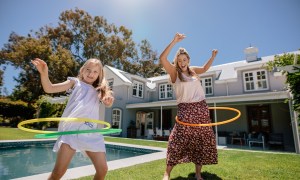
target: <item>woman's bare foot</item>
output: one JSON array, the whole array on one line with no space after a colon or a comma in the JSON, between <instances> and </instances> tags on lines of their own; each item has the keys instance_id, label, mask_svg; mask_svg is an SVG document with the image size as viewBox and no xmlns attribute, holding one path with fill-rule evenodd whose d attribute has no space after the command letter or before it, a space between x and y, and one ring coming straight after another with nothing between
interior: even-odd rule
<instances>
[{"instance_id":1,"label":"woman's bare foot","mask_svg":"<svg viewBox=\"0 0 300 180\"><path fill-rule=\"evenodd\" d=\"M205 180L201 177L201 173L200 175L195 175L195 178L198 180Z\"/></svg>"},{"instance_id":2,"label":"woman's bare foot","mask_svg":"<svg viewBox=\"0 0 300 180\"><path fill-rule=\"evenodd\" d=\"M163 179L164 180L169 180L169 175L165 173Z\"/></svg>"}]
</instances>

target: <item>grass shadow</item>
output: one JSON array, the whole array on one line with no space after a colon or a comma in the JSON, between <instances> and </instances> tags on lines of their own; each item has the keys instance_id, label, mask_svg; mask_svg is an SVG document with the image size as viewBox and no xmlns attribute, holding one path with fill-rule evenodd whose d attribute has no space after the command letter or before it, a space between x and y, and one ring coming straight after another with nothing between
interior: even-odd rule
<instances>
[{"instance_id":1,"label":"grass shadow","mask_svg":"<svg viewBox=\"0 0 300 180\"><path fill-rule=\"evenodd\" d=\"M210 173L205 171L206 172L202 172L201 175L204 180L222 180L222 178L218 177L218 175ZM175 178L171 178L171 180L195 180L195 173L191 173L187 176L189 177L182 177L180 176Z\"/></svg>"}]
</instances>

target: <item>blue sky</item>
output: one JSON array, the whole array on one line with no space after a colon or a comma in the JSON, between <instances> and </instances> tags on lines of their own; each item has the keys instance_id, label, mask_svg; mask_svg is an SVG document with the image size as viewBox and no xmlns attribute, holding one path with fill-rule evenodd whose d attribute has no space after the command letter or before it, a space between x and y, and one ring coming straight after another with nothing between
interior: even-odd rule
<instances>
[{"instance_id":1,"label":"blue sky","mask_svg":"<svg viewBox=\"0 0 300 180\"><path fill-rule=\"evenodd\" d=\"M48 25L56 26L58 21L59 14L63 11L78 8L84 10L93 16L104 16L109 22L119 26L123 25L133 31L133 40L138 43L144 39L149 40L154 50L161 53L177 32L186 34L187 38L178 44L170 54L169 59L173 59L174 54L178 47L185 47L191 55L191 65L200 66L210 57L212 49L218 49L219 53L213 65L215 65L237 61L246 59L243 50L251 44L259 49L259 57L294 51L300 48L300 0L185 0L77 0L0 0L0 49L7 42L9 35L13 31L20 35L26 35L32 30L37 31L41 26ZM11 77L16 76L18 72L9 66L5 73L4 85L10 93L15 84Z\"/></svg>"}]
</instances>

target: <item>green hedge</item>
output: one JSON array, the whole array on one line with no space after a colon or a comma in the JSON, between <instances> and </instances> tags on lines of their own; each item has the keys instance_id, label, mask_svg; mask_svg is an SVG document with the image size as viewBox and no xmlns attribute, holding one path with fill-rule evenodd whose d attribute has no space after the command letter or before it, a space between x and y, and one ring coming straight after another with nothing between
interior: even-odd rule
<instances>
[{"instance_id":1,"label":"green hedge","mask_svg":"<svg viewBox=\"0 0 300 180\"><path fill-rule=\"evenodd\" d=\"M37 101L36 106L37 104L37 109L36 118L44 118L57 117L61 117L62 114L66 106L67 100L65 102L59 103L50 103L47 99L50 97L48 96L43 96ZM50 121L52 122L46 122L36 123L36 128L40 129L51 128L57 128L58 126L58 122L54 121Z\"/></svg>"},{"instance_id":2,"label":"green hedge","mask_svg":"<svg viewBox=\"0 0 300 180\"><path fill-rule=\"evenodd\" d=\"M2 117L2 125L4 122L4 120L9 120L9 125L12 127L16 127L18 123L22 121L22 120L31 119L33 118L36 111L34 107L22 101L11 101L10 99L6 98L0 98L0 106L1 106L0 110L0 114Z\"/></svg>"},{"instance_id":3,"label":"green hedge","mask_svg":"<svg viewBox=\"0 0 300 180\"><path fill-rule=\"evenodd\" d=\"M17 127L17 124L22 121L30 119L39 118L61 117L67 101L62 103L55 103L53 104L48 101L49 96L41 96L39 100L34 104L33 105L29 105L25 102L21 101L13 101L7 98L0 98L0 114L1 118L0 121L0 125L4 126ZM49 127L54 128L58 127L58 122L47 122L35 123L27 125L25 126L30 128L39 129L44 129Z\"/></svg>"}]
</instances>

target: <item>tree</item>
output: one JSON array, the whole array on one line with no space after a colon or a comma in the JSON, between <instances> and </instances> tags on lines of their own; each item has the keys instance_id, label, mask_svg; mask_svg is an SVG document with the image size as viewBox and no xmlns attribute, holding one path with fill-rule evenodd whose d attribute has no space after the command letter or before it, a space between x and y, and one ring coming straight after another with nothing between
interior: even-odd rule
<instances>
[{"instance_id":1,"label":"tree","mask_svg":"<svg viewBox=\"0 0 300 180\"><path fill-rule=\"evenodd\" d=\"M3 81L4 76L4 72L6 68L6 66L3 66L2 69L0 69L0 87L1 97L3 95L2 91ZM0 65L1 67L3 63L4 64L6 62L0 59L1 61L0 60Z\"/></svg>"},{"instance_id":2,"label":"tree","mask_svg":"<svg viewBox=\"0 0 300 180\"><path fill-rule=\"evenodd\" d=\"M136 52L135 44L132 39L132 32L123 26L118 27L113 24L109 24L105 18L101 16L97 16L93 17L84 11L76 8L75 11L71 10L61 13L59 20L58 27L46 27L46 35L51 41L52 48L60 44L65 49L69 50L77 61L81 63L90 58L97 58L101 60L103 64L113 66L117 68L122 69L123 62L125 62L129 59L135 58Z\"/></svg>"},{"instance_id":3,"label":"tree","mask_svg":"<svg viewBox=\"0 0 300 180\"><path fill-rule=\"evenodd\" d=\"M143 77L151 77L161 75L163 72L162 67L158 62L158 55L156 51L153 51L149 41L145 40L142 40L141 44L139 44L140 52L139 65L136 67L138 67L137 74Z\"/></svg>"},{"instance_id":4,"label":"tree","mask_svg":"<svg viewBox=\"0 0 300 180\"><path fill-rule=\"evenodd\" d=\"M294 72L291 72L284 70L281 72L286 75L287 79L286 78L286 83L289 87L289 91L293 94L293 109L298 112L299 116L298 115L298 120L300 120L300 65L300 55L294 54L284 54L281 56L275 56L274 61L269 61L266 66L266 67L269 71L282 68L282 67L293 66Z\"/></svg>"},{"instance_id":5,"label":"tree","mask_svg":"<svg viewBox=\"0 0 300 180\"><path fill-rule=\"evenodd\" d=\"M3 76L4 72L1 68L0 73L0 89L1 91L2 92L3 80L3 78L4 74ZM3 94L1 93L1 95Z\"/></svg>"},{"instance_id":6,"label":"tree","mask_svg":"<svg viewBox=\"0 0 300 180\"><path fill-rule=\"evenodd\" d=\"M9 38L9 43L5 44L4 49L0 51L0 60L8 60L13 66L22 70L18 78L15 78L15 81L17 81L17 85L12 95L13 99L20 99L26 102L32 102L36 100L43 92L40 81L39 73L37 71L32 65L31 60L37 57L43 59L48 63L49 69L49 76L53 83L64 81L66 76L73 76L77 74L76 70L79 64L75 61L70 53L59 45L54 49L51 48L49 39L44 37L38 38L33 38L32 35L28 35L28 37L23 37L16 34L12 33Z\"/></svg>"},{"instance_id":7,"label":"tree","mask_svg":"<svg viewBox=\"0 0 300 180\"><path fill-rule=\"evenodd\" d=\"M15 99L21 99L27 102L34 102L43 92L39 82L39 74L29 61L37 57L46 61L49 67L49 74L50 78L53 83L64 81L69 76L77 76L78 70L86 59L93 58L97 58L101 60L104 65L109 65L122 70L132 73L136 73L144 77L148 77L161 72L160 66L154 63L158 60L156 52L153 51L149 42L144 40L140 46L141 56L141 60L139 60L138 52L136 45L132 39L132 31L123 26L118 27L113 24L109 24L105 18L100 16L93 17L84 11L77 8L74 10L68 10L61 13L59 17L59 21L57 27L44 26L34 33L33 29L27 36L20 36L13 32L10 35L8 43L4 45L0 52L0 57L1 63L5 61L22 70L18 78L15 79L18 84L12 95Z\"/></svg>"}]
</instances>

